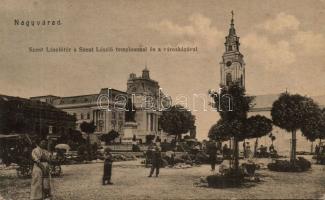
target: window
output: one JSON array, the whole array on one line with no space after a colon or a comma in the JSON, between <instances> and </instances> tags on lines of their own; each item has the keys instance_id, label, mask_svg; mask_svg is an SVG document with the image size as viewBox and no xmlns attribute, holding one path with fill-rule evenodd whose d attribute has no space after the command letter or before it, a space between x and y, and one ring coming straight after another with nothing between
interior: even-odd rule
<instances>
[{"instance_id":1,"label":"window","mask_svg":"<svg viewBox=\"0 0 325 200\"><path fill-rule=\"evenodd\" d=\"M231 85L232 81L232 77L231 73L227 73L226 78L226 85L229 86Z\"/></svg>"},{"instance_id":2,"label":"window","mask_svg":"<svg viewBox=\"0 0 325 200\"><path fill-rule=\"evenodd\" d=\"M87 113L87 119L90 119L90 113Z\"/></svg>"},{"instance_id":3,"label":"window","mask_svg":"<svg viewBox=\"0 0 325 200\"><path fill-rule=\"evenodd\" d=\"M241 75L241 80L240 78L241 86L243 86L243 75Z\"/></svg>"},{"instance_id":4,"label":"window","mask_svg":"<svg viewBox=\"0 0 325 200\"><path fill-rule=\"evenodd\" d=\"M83 113L81 113L80 118L80 119L84 119L84 117Z\"/></svg>"},{"instance_id":5,"label":"window","mask_svg":"<svg viewBox=\"0 0 325 200\"><path fill-rule=\"evenodd\" d=\"M228 47L228 51L232 51L232 46L230 44Z\"/></svg>"},{"instance_id":6,"label":"window","mask_svg":"<svg viewBox=\"0 0 325 200\"><path fill-rule=\"evenodd\" d=\"M118 124L118 130L121 131L122 130L123 122L124 121L119 121Z\"/></svg>"},{"instance_id":7,"label":"window","mask_svg":"<svg viewBox=\"0 0 325 200\"><path fill-rule=\"evenodd\" d=\"M99 119L97 128L98 132L100 132L104 131L104 121L100 120Z\"/></svg>"},{"instance_id":8,"label":"window","mask_svg":"<svg viewBox=\"0 0 325 200\"><path fill-rule=\"evenodd\" d=\"M116 129L116 121L114 120L111 121L112 127L115 131Z\"/></svg>"},{"instance_id":9,"label":"window","mask_svg":"<svg viewBox=\"0 0 325 200\"><path fill-rule=\"evenodd\" d=\"M98 117L99 119L103 119L104 117L104 111L98 111Z\"/></svg>"},{"instance_id":10,"label":"window","mask_svg":"<svg viewBox=\"0 0 325 200\"><path fill-rule=\"evenodd\" d=\"M150 131L153 131L154 122L154 118L153 114L150 114Z\"/></svg>"}]
</instances>

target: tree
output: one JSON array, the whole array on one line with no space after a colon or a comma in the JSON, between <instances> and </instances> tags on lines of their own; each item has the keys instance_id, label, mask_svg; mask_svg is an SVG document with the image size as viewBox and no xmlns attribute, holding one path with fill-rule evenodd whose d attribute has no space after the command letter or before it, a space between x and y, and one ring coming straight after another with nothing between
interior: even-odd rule
<instances>
[{"instance_id":1,"label":"tree","mask_svg":"<svg viewBox=\"0 0 325 200\"><path fill-rule=\"evenodd\" d=\"M208 137L213 140L215 140L226 141L231 139L231 137L228 132L228 129L226 128L226 124L224 124L222 120L219 120L216 124L212 125L208 133Z\"/></svg>"},{"instance_id":2,"label":"tree","mask_svg":"<svg viewBox=\"0 0 325 200\"><path fill-rule=\"evenodd\" d=\"M308 124L310 124L314 119L319 117L317 113L318 113L319 109L318 105L310 98L302 96L298 94L292 95L286 92L281 94L279 98L273 103L271 111L272 120L275 125L289 132L291 132L292 136L291 148L290 161L291 163L295 163L296 159L296 132L297 130L306 128Z\"/></svg>"},{"instance_id":3,"label":"tree","mask_svg":"<svg viewBox=\"0 0 325 200\"><path fill-rule=\"evenodd\" d=\"M272 125L271 121L265 117L259 115L248 118L247 117L248 110L253 107L253 103L254 97L248 96L245 95L245 89L241 87L237 84L234 84L228 87L222 87L220 94L214 93L210 94L213 98L215 103L214 105L217 109L221 118L217 123L212 129L211 134L215 134L214 138L225 139L233 139L234 165L235 172L239 170L239 150L238 143L245 139L259 137L264 136L272 130Z\"/></svg>"},{"instance_id":4,"label":"tree","mask_svg":"<svg viewBox=\"0 0 325 200\"><path fill-rule=\"evenodd\" d=\"M321 145L322 139L325 139L325 108L323 108L322 111L322 123L318 137L319 141L319 145Z\"/></svg>"},{"instance_id":5,"label":"tree","mask_svg":"<svg viewBox=\"0 0 325 200\"><path fill-rule=\"evenodd\" d=\"M87 135L87 146L88 156L88 160L91 160L92 156L90 141L90 134L93 134L95 132L96 128L96 126L93 121L89 122L88 122L85 121L80 124L80 129L81 131L86 133Z\"/></svg>"},{"instance_id":6,"label":"tree","mask_svg":"<svg viewBox=\"0 0 325 200\"><path fill-rule=\"evenodd\" d=\"M101 137L101 140L108 144L109 143L110 143L115 140L115 139L119 137L119 133L116 131L115 130L111 130L109 133L105 134L104 133Z\"/></svg>"},{"instance_id":7,"label":"tree","mask_svg":"<svg viewBox=\"0 0 325 200\"><path fill-rule=\"evenodd\" d=\"M310 119L306 120L301 129L302 133L308 140L312 142L311 151L312 153L313 149L313 142L317 139L321 140L320 141L325 138L325 109L321 110L320 108L313 111L315 112L314 114Z\"/></svg>"},{"instance_id":8,"label":"tree","mask_svg":"<svg viewBox=\"0 0 325 200\"><path fill-rule=\"evenodd\" d=\"M258 143L258 138L264 136L272 131L272 121L269 119L265 117L260 115L255 115L257 116L253 116L247 119L246 124L246 129L247 133L246 137L249 138L256 138L255 144L254 147L254 155L256 155Z\"/></svg>"},{"instance_id":9,"label":"tree","mask_svg":"<svg viewBox=\"0 0 325 200\"><path fill-rule=\"evenodd\" d=\"M160 123L162 130L166 132L171 135L176 135L176 137L179 141L181 139L181 135L186 133L190 131L194 126L195 122L195 116L191 114L191 112L180 105L174 105L170 109L162 111L162 115L160 118Z\"/></svg>"}]
</instances>

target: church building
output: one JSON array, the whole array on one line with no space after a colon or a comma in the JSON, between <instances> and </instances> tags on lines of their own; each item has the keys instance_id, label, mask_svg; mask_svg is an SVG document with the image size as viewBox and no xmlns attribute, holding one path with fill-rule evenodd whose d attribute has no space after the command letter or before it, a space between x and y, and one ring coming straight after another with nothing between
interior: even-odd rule
<instances>
[{"instance_id":1,"label":"church building","mask_svg":"<svg viewBox=\"0 0 325 200\"><path fill-rule=\"evenodd\" d=\"M227 86L236 83L245 88L245 66L244 57L240 50L240 46L239 37L237 36L232 11L232 17L230 25L229 32L225 39L225 51L222 56L220 64L220 85ZM261 115L271 119L271 110L273 102L277 100L280 94L267 94L263 95L259 95L255 96L254 102L254 106L247 115L251 116L256 115ZM280 128L276 126L273 126L272 134L276 137L274 144L276 148L278 147L280 151L284 151L279 153L287 154L289 152L291 140L291 134ZM311 143L304 138L299 130L297 136L297 151L311 151ZM321 96L311 97L323 108L325 104L325 95ZM259 143L263 145L269 146L271 144L271 140L267 135L259 139ZM255 140L253 138L249 143L253 144Z\"/></svg>"},{"instance_id":2,"label":"church building","mask_svg":"<svg viewBox=\"0 0 325 200\"><path fill-rule=\"evenodd\" d=\"M245 63L243 59L244 56L240 53L239 48L240 45L239 38L236 34L236 31L234 25L234 21L233 17L232 17L228 36L226 36L225 47L225 51L222 56L222 60L220 63L220 72L221 76L220 80L220 84L225 86L229 86L233 83L239 83L240 86L245 87Z\"/></svg>"}]
</instances>

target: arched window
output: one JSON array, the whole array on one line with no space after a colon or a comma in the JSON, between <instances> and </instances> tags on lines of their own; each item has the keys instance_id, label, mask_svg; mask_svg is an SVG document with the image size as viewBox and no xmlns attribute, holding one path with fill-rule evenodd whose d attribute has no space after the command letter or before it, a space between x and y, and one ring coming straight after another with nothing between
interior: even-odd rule
<instances>
[{"instance_id":1,"label":"arched window","mask_svg":"<svg viewBox=\"0 0 325 200\"><path fill-rule=\"evenodd\" d=\"M231 73L227 73L226 78L226 85L229 86L231 85L232 81L232 77Z\"/></svg>"}]
</instances>

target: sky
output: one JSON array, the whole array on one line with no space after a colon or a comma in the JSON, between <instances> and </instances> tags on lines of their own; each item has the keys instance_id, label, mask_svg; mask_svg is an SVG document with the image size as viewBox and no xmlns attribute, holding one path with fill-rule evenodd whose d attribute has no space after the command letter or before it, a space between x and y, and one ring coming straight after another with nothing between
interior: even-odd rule
<instances>
[{"instance_id":1,"label":"sky","mask_svg":"<svg viewBox=\"0 0 325 200\"><path fill-rule=\"evenodd\" d=\"M138 76L147 64L151 78L158 81L164 92L172 97L174 102L180 101L187 97L188 107L193 110L193 94L207 95L209 89L215 89L219 87L220 68L219 63L224 50L225 37L228 32L231 16L230 11L234 11L235 27L241 43L240 49L246 64L246 92L253 95L281 93L286 90L292 93L314 96L325 94L325 68L324 64L325 46L325 0L304 0L268 1L264 0L216 1L177 0L171 1L146 0L122 1L113 0L105 1L96 0L89 2L84 0L74 1L57 0L31 1L24 0L16 1L2 0L0 10L0 94L25 97L51 94L61 96L68 96L98 93L101 88L113 88L125 91L129 73L135 72ZM183 46L197 47L199 52L187 52L161 53L156 52L136 53L31 53L27 48L52 47L136 47L140 46L165 47ZM212 124L216 122L218 114L206 106L209 111L203 111L203 105L197 102L197 111L192 111L197 118L196 124L199 138L205 138ZM25 20L60 20L63 25L38 27L14 26L14 19Z\"/></svg>"}]
</instances>

